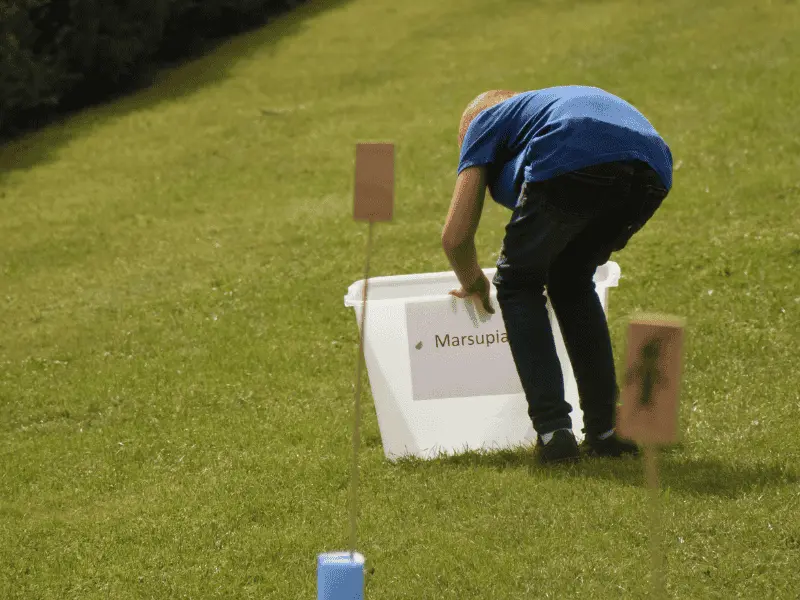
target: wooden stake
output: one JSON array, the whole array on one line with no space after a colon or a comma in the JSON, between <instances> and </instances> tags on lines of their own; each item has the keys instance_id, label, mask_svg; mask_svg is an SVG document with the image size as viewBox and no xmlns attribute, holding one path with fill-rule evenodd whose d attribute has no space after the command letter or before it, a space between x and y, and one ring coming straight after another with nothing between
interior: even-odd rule
<instances>
[{"instance_id":1,"label":"wooden stake","mask_svg":"<svg viewBox=\"0 0 800 600\"><path fill-rule=\"evenodd\" d=\"M647 443L644 447L644 458L645 474L650 500L650 528L652 595L653 600L661 600L665 598L665 580L664 555L662 543L661 512L658 466L658 448Z\"/></svg>"},{"instance_id":2,"label":"wooden stake","mask_svg":"<svg viewBox=\"0 0 800 600\"><path fill-rule=\"evenodd\" d=\"M358 460L360 441L361 402L362 368L364 362L364 342L367 302L368 281L374 222L370 220L369 224L364 277L363 293L362 297L363 303L360 326L360 336L356 375L353 425L352 436L352 453L350 499L350 551L352 559L356 550L357 535L357 507L358 471Z\"/></svg>"}]
</instances>

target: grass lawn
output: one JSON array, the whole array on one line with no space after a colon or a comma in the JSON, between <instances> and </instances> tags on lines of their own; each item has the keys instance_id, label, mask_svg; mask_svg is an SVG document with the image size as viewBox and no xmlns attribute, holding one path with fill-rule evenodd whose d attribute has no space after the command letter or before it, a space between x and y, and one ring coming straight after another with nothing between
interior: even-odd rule
<instances>
[{"instance_id":1,"label":"grass lawn","mask_svg":"<svg viewBox=\"0 0 800 600\"><path fill-rule=\"evenodd\" d=\"M800 2L705 1L343 0L308 6L258 31L232 39L198 61L161 73L151 89L90 109L0 148L0 599L250 598L303 599L315 597L316 554L346 548L349 441L357 330L353 312L342 305L347 286L361 277L367 226L351 220L354 149L357 140L393 141L398 145L395 222L376 227L375 276L450 269L438 241L455 180L458 118L467 101L486 88L521 90L571 83L598 85L636 104L667 139L676 160L674 190L652 222L616 258L624 278L611 293L609 318L618 357L622 357L626 319L635 309L685 315L688 325L681 413L684 442L662 459L669 594L675 598L798 598L800 583L800 377L796 368L800 335L800 35ZM359 547L376 571L367 584L368 599L645 598L649 591L648 515L640 461L587 461L572 468L540 470L523 451L391 464L384 459L373 405L366 395ZM510 213L488 202L477 240L482 267L492 267Z\"/></svg>"}]
</instances>

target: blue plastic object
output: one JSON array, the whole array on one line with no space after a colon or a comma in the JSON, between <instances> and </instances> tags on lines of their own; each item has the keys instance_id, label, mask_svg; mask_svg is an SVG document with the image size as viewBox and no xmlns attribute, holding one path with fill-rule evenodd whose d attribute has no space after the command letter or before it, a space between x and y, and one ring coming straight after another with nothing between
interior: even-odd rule
<instances>
[{"instance_id":1,"label":"blue plastic object","mask_svg":"<svg viewBox=\"0 0 800 600\"><path fill-rule=\"evenodd\" d=\"M318 600L364 600L364 558L360 553L341 552L322 553L318 557L317 574Z\"/></svg>"}]
</instances>

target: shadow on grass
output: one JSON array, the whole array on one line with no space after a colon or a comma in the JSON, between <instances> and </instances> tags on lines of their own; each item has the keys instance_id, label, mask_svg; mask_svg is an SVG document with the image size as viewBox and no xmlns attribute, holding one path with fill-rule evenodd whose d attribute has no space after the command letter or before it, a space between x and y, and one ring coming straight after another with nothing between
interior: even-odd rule
<instances>
[{"instance_id":1,"label":"shadow on grass","mask_svg":"<svg viewBox=\"0 0 800 600\"><path fill-rule=\"evenodd\" d=\"M680 448L664 450L659 458L660 487L695 495L711 495L729 498L734 498L756 489L779 485L794 485L800 482L800 475L786 463L775 461L754 460L750 462L733 463L718 459L691 457L681 454ZM545 475L552 478L600 479L637 487L645 486L643 462L641 458L603 459L586 457L577 464L544 466L537 463L532 449L520 449L489 452L468 452L453 456L446 456L427 461L414 458L408 458L397 461L396 466L402 469L443 469L472 469L477 468L501 470L526 468L532 475Z\"/></svg>"},{"instance_id":2,"label":"shadow on grass","mask_svg":"<svg viewBox=\"0 0 800 600\"><path fill-rule=\"evenodd\" d=\"M57 149L111 119L189 95L201 88L224 80L237 62L259 52L272 51L281 40L301 33L306 26L306 21L320 13L345 4L351 0L310 0L291 11L277 16L265 25L254 30L208 43L201 56L190 56L142 75L136 84L112 97L94 104L53 116L49 121L43 121L38 129L4 140L0 139L0 183L11 171L27 169L54 158ZM91 114L80 114L89 108L93 109Z\"/></svg>"}]
</instances>

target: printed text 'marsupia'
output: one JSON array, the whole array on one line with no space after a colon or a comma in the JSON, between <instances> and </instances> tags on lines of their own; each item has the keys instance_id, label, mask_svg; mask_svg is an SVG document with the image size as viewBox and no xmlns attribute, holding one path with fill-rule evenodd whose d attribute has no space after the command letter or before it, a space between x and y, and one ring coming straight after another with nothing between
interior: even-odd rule
<instances>
[{"instance_id":1,"label":"printed text 'marsupia'","mask_svg":"<svg viewBox=\"0 0 800 600\"><path fill-rule=\"evenodd\" d=\"M453 347L466 346L483 345L490 346L496 343L507 343L507 333L498 331L494 334L466 335L455 335L445 334L443 337L435 335L436 348L445 347Z\"/></svg>"}]
</instances>

